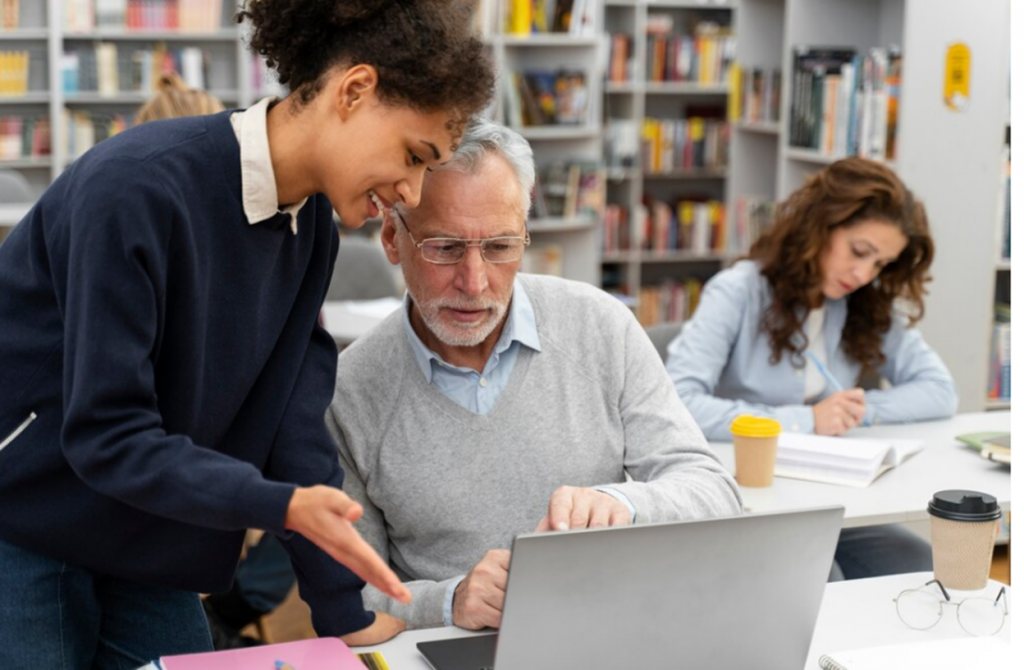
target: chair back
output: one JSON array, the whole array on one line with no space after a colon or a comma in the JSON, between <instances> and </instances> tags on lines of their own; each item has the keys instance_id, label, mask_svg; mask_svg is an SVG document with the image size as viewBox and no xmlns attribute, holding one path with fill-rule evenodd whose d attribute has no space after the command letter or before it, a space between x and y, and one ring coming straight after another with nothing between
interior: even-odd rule
<instances>
[{"instance_id":1,"label":"chair back","mask_svg":"<svg viewBox=\"0 0 1024 670\"><path fill-rule=\"evenodd\" d=\"M29 182L21 173L12 170L0 168L0 204L12 204L33 203L37 199Z\"/></svg>"},{"instance_id":2,"label":"chair back","mask_svg":"<svg viewBox=\"0 0 1024 670\"><path fill-rule=\"evenodd\" d=\"M677 321L657 324L646 328L645 330L655 347L664 364L668 355L667 350L670 343L681 331L684 323Z\"/></svg>"},{"instance_id":3,"label":"chair back","mask_svg":"<svg viewBox=\"0 0 1024 670\"><path fill-rule=\"evenodd\" d=\"M395 272L379 243L365 238L351 236L341 238L336 264L327 295L327 301L354 300L370 300L388 297L398 297L398 285Z\"/></svg>"}]
</instances>

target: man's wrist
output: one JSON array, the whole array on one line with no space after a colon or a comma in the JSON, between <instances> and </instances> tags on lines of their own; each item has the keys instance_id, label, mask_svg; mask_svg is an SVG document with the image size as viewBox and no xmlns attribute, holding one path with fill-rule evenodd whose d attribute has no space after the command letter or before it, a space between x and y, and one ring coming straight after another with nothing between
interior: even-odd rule
<instances>
[{"instance_id":1,"label":"man's wrist","mask_svg":"<svg viewBox=\"0 0 1024 670\"><path fill-rule=\"evenodd\" d=\"M627 495L616 489L610 487L596 486L592 488L597 491L611 496L620 502L626 507L630 514L630 518L631 524L635 522L637 512L635 507Z\"/></svg>"}]
</instances>

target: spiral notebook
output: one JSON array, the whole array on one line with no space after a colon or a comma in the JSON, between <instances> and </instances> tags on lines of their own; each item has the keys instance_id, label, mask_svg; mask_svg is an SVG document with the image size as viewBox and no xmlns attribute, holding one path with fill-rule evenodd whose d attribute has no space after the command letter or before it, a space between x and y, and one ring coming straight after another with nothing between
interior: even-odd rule
<instances>
[{"instance_id":1,"label":"spiral notebook","mask_svg":"<svg viewBox=\"0 0 1024 670\"><path fill-rule=\"evenodd\" d=\"M974 668L989 670L1009 670L1015 666L1011 665L1010 645L996 637L935 640L844 651L823 656L818 660L822 670L885 670L893 668L926 668L930 670L962 670Z\"/></svg>"}]
</instances>

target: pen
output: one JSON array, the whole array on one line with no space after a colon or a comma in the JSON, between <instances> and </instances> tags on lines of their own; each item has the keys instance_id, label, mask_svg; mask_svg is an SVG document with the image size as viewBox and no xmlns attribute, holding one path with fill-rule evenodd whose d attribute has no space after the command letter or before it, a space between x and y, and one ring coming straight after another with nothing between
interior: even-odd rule
<instances>
[{"instance_id":1,"label":"pen","mask_svg":"<svg viewBox=\"0 0 1024 670\"><path fill-rule=\"evenodd\" d=\"M276 670L298 670L294 666L284 661L276 660L275 665Z\"/></svg>"},{"instance_id":2,"label":"pen","mask_svg":"<svg viewBox=\"0 0 1024 670\"><path fill-rule=\"evenodd\" d=\"M834 392L841 392L845 390L843 386L813 352L808 351L806 354L811 361L813 362L824 378L829 386L833 388ZM868 425L866 415L864 419L860 424L864 426Z\"/></svg>"},{"instance_id":3,"label":"pen","mask_svg":"<svg viewBox=\"0 0 1024 670\"><path fill-rule=\"evenodd\" d=\"M834 392L841 392L845 390L843 386L828 369L817 357L813 352L808 351L806 355L815 365L830 387L832 387Z\"/></svg>"}]
</instances>

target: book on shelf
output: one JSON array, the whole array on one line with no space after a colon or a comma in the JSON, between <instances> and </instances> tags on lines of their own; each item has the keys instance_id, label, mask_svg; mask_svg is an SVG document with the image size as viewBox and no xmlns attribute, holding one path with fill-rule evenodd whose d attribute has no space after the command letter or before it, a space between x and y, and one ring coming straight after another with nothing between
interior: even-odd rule
<instances>
[{"instance_id":1,"label":"book on shelf","mask_svg":"<svg viewBox=\"0 0 1024 670\"><path fill-rule=\"evenodd\" d=\"M692 21L687 35L673 33L674 20L670 14L652 13L648 15L646 29L647 50L646 79L651 82L689 82L708 85L725 83L736 52L735 40L730 27L721 25L713 21Z\"/></svg>"},{"instance_id":2,"label":"book on shelf","mask_svg":"<svg viewBox=\"0 0 1024 670\"><path fill-rule=\"evenodd\" d=\"M72 111L65 108L63 112L63 137L67 144L67 156L73 159L77 158L97 143L121 132L133 124L133 118L131 114L123 114L91 113L83 111Z\"/></svg>"},{"instance_id":3,"label":"book on shelf","mask_svg":"<svg viewBox=\"0 0 1024 670\"><path fill-rule=\"evenodd\" d=\"M837 157L855 155L876 160L895 160L898 138L898 111L901 74L901 54L896 48L871 48L862 56L852 48L833 47L797 47L794 53L790 108L790 145Z\"/></svg>"},{"instance_id":4,"label":"book on shelf","mask_svg":"<svg viewBox=\"0 0 1024 670\"><path fill-rule=\"evenodd\" d=\"M747 253L752 245L756 242L763 232L769 228L774 221L777 206L777 202L770 198L737 196L734 215L731 219L731 226L727 236L728 241L727 250L736 253Z\"/></svg>"},{"instance_id":5,"label":"book on shelf","mask_svg":"<svg viewBox=\"0 0 1024 670\"><path fill-rule=\"evenodd\" d=\"M24 96L28 91L30 64L30 53L26 51L0 51L0 96Z\"/></svg>"},{"instance_id":6,"label":"book on shelf","mask_svg":"<svg viewBox=\"0 0 1024 670\"><path fill-rule=\"evenodd\" d=\"M218 0L65 0L65 27L71 33L85 33L97 30L176 30L196 32L207 32L217 30L222 24L223 3Z\"/></svg>"},{"instance_id":7,"label":"book on shelf","mask_svg":"<svg viewBox=\"0 0 1024 670\"><path fill-rule=\"evenodd\" d=\"M19 14L20 0L2 0L2 7L0 7L0 28L7 29L14 29L19 27L20 23Z\"/></svg>"},{"instance_id":8,"label":"book on shelf","mask_svg":"<svg viewBox=\"0 0 1024 670\"><path fill-rule=\"evenodd\" d=\"M584 214L596 218L602 215L606 200L606 171L601 163L590 161L555 161L538 170L535 188L533 211L536 217L560 217L569 219Z\"/></svg>"},{"instance_id":9,"label":"book on shelf","mask_svg":"<svg viewBox=\"0 0 1024 670\"><path fill-rule=\"evenodd\" d=\"M588 93L585 75L580 71L561 70L555 71L535 70L526 72L509 72L506 77L508 98L507 116L511 127L558 125L582 125L586 120L588 109Z\"/></svg>"},{"instance_id":10,"label":"book on shelf","mask_svg":"<svg viewBox=\"0 0 1024 670\"><path fill-rule=\"evenodd\" d=\"M209 64L209 54L199 47L182 47L168 48L160 41L151 47L135 48L113 42L99 42L93 46L65 52L60 61L61 84L65 93L96 92L106 96L112 96L119 93L132 92L150 95L156 93L156 85L161 75L167 72L178 72L187 86L198 89L205 89Z\"/></svg>"},{"instance_id":11,"label":"book on shelf","mask_svg":"<svg viewBox=\"0 0 1024 670\"><path fill-rule=\"evenodd\" d=\"M51 138L50 121L47 115L2 115L0 119L0 161L43 157L51 154Z\"/></svg>"},{"instance_id":12,"label":"book on shelf","mask_svg":"<svg viewBox=\"0 0 1024 670\"><path fill-rule=\"evenodd\" d=\"M606 253L630 250L630 225L628 208L614 203L608 203L605 208L602 225L602 250Z\"/></svg>"},{"instance_id":13,"label":"book on shelf","mask_svg":"<svg viewBox=\"0 0 1024 670\"><path fill-rule=\"evenodd\" d=\"M525 273L550 275L560 277L564 275L562 246L555 244L540 244L534 243L526 249L522 260L521 271Z\"/></svg>"},{"instance_id":14,"label":"book on shelf","mask_svg":"<svg viewBox=\"0 0 1024 670\"><path fill-rule=\"evenodd\" d=\"M924 444L922 440L886 438L833 437L783 432L779 437L775 471L775 476L855 487L867 487L884 472L898 466L923 449Z\"/></svg>"},{"instance_id":15,"label":"book on shelf","mask_svg":"<svg viewBox=\"0 0 1024 670\"><path fill-rule=\"evenodd\" d=\"M1011 394L1010 382L1011 378L1011 317L1009 304L1000 303L995 306L990 358L990 364L988 397L993 400L1009 401Z\"/></svg>"},{"instance_id":16,"label":"book on shelf","mask_svg":"<svg viewBox=\"0 0 1024 670\"><path fill-rule=\"evenodd\" d=\"M615 33L610 36L609 58L608 67L608 81L612 83L624 83L632 80L632 61L633 55L632 36L626 33Z\"/></svg>"},{"instance_id":17,"label":"book on shelf","mask_svg":"<svg viewBox=\"0 0 1024 670\"><path fill-rule=\"evenodd\" d=\"M998 261L1008 262L1011 257L1010 230L1011 202L1011 172L1010 147L1007 143L1002 150L1001 161L1002 169L999 176L997 196L996 230L997 235Z\"/></svg>"},{"instance_id":18,"label":"book on shelf","mask_svg":"<svg viewBox=\"0 0 1024 670\"><path fill-rule=\"evenodd\" d=\"M749 123L761 123L776 122L780 120L781 71L777 68L766 69L756 68L740 68L740 81L739 85L740 95L740 109L737 119Z\"/></svg>"},{"instance_id":19,"label":"book on shelf","mask_svg":"<svg viewBox=\"0 0 1024 670\"><path fill-rule=\"evenodd\" d=\"M657 252L689 251L697 255L725 251L728 245L728 225L725 206L721 201L712 199L703 200L683 199L671 204L645 195L643 208L639 212L638 229L633 237L634 248Z\"/></svg>"},{"instance_id":20,"label":"book on shelf","mask_svg":"<svg viewBox=\"0 0 1024 670\"><path fill-rule=\"evenodd\" d=\"M709 169L724 169L728 164L729 143L731 136L730 124L724 119L724 108L713 117L711 111L702 109L700 115L689 115L683 119L667 119L645 118L641 127L640 152L643 168L646 172L653 173Z\"/></svg>"},{"instance_id":21,"label":"book on shelf","mask_svg":"<svg viewBox=\"0 0 1024 670\"><path fill-rule=\"evenodd\" d=\"M649 327L660 323L683 321L691 317L697 306L702 288L702 282L695 278L669 279L656 286L642 287L639 293L637 308L637 317L643 327Z\"/></svg>"}]
</instances>

